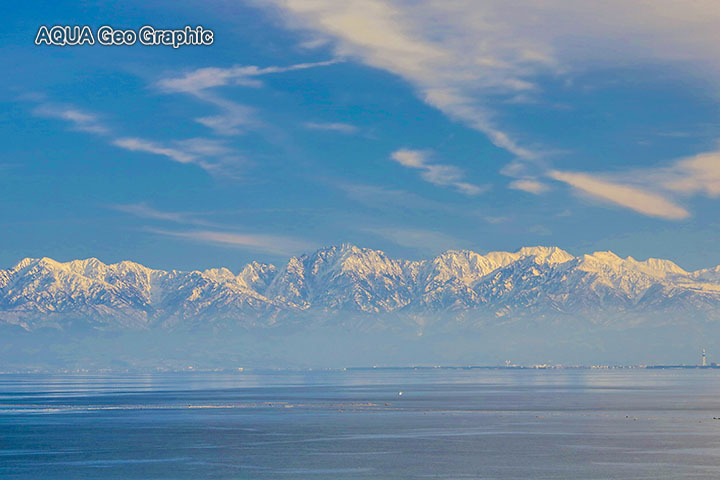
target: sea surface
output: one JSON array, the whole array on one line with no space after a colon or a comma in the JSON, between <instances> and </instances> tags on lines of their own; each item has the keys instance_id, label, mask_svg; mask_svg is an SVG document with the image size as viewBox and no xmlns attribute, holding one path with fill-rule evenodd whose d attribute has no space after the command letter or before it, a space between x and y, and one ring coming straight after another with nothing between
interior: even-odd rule
<instances>
[{"instance_id":1,"label":"sea surface","mask_svg":"<svg viewBox=\"0 0 720 480\"><path fill-rule=\"evenodd\" d=\"M367 479L720 479L720 419L720 370L640 370L370 369L364 370L86 375L0 374L0 479Z\"/></svg>"}]
</instances>

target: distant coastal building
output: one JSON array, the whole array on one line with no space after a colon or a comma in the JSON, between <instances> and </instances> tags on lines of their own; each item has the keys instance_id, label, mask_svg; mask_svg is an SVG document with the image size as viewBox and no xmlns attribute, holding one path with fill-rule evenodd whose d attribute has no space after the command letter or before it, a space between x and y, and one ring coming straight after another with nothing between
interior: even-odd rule
<instances>
[{"instance_id":1,"label":"distant coastal building","mask_svg":"<svg viewBox=\"0 0 720 480\"><path fill-rule=\"evenodd\" d=\"M704 347L701 351L701 360L699 364L695 364L687 365L683 364L679 365L649 365L644 368L653 369L664 369L668 368L683 369L696 369L700 368L713 369L720 369L720 365L714 362L708 362L706 349Z\"/></svg>"}]
</instances>

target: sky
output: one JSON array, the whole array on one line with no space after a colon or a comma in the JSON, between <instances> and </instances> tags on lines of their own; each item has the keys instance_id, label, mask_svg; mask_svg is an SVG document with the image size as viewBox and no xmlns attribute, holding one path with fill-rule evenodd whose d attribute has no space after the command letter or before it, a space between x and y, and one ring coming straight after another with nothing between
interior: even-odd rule
<instances>
[{"instance_id":1,"label":"sky","mask_svg":"<svg viewBox=\"0 0 720 480\"><path fill-rule=\"evenodd\" d=\"M609 249L621 256L670 258L688 271L720 264L720 11L716 0L579 2L575 0L519 1L412 0L126 1L60 2L13 2L2 6L0 48L4 74L0 78L0 268L8 268L24 257L49 257L63 261L94 256L107 263L130 259L155 268L188 270L224 266L236 271L252 260L281 264L291 256L345 242L385 251L395 258L428 258L449 249L470 249L481 253L537 245L556 245L576 255ZM215 32L211 46L38 46L33 44L40 25L90 25L136 30L145 25L167 30L200 25Z\"/></svg>"}]
</instances>

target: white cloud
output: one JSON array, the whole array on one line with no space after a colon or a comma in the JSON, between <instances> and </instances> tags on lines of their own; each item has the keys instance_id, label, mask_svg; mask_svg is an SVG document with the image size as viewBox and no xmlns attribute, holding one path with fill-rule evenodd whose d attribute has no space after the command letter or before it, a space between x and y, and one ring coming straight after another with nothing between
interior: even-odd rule
<instances>
[{"instance_id":1,"label":"white cloud","mask_svg":"<svg viewBox=\"0 0 720 480\"><path fill-rule=\"evenodd\" d=\"M510 188L518 190L526 191L526 192L538 195L539 194L544 193L548 190L548 186L536 180L526 179L521 179L513 181L509 184Z\"/></svg>"},{"instance_id":2,"label":"white cloud","mask_svg":"<svg viewBox=\"0 0 720 480\"><path fill-rule=\"evenodd\" d=\"M227 230L217 224L198 218L198 213L163 211L154 208L142 203L124 204L110 205L109 208L141 218L194 226L198 229L181 231L152 228L144 229L155 234L186 239L202 243L246 249L252 251L264 252L281 255L292 255L315 249L315 245L305 241L280 235L245 233Z\"/></svg>"},{"instance_id":3,"label":"white cloud","mask_svg":"<svg viewBox=\"0 0 720 480\"><path fill-rule=\"evenodd\" d=\"M356 126L350 124L344 123L337 123L339 122L331 123L307 122L302 125L306 128L313 130L322 130L333 131L341 133L348 134L356 133L358 129Z\"/></svg>"},{"instance_id":4,"label":"white cloud","mask_svg":"<svg viewBox=\"0 0 720 480\"><path fill-rule=\"evenodd\" d=\"M550 171L549 176L572 186L579 191L593 197L603 199L647 215L671 219L682 219L690 215L686 209L676 204L674 198L702 195L712 198L720 196L720 151L712 151L677 160L666 166L652 168L628 170L624 172L607 174L593 174L573 172Z\"/></svg>"},{"instance_id":5,"label":"white cloud","mask_svg":"<svg viewBox=\"0 0 720 480\"><path fill-rule=\"evenodd\" d=\"M96 115L82 111L76 108L68 106L59 106L47 104L42 104L33 110L34 114L40 116L60 119L70 123L75 130L101 135L106 135L110 133L109 129L102 124Z\"/></svg>"},{"instance_id":6,"label":"white cloud","mask_svg":"<svg viewBox=\"0 0 720 480\"><path fill-rule=\"evenodd\" d=\"M232 136L239 135L247 131L260 125L260 123L256 118L256 111L251 107L217 97L204 92L197 97L220 108L221 112L219 114L196 118L195 121L213 130L217 135L226 136Z\"/></svg>"},{"instance_id":7,"label":"white cloud","mask_svg":"<svg viewBox=\"0 0 720 480\"><path fill-rule=\"evenodd\" d=\"M218 174L228 178L238 177L240 168L245 161L237 152L225 146L223 142L211 139L197 138L176 141L172 142L172 146L145 139L134 137L113 139L113 145L131 151L148 153L163 156L173 161L185 164L194 164L213 174Z\"/></svg>"},{"instance_id":8,"label":"white cloud","mask_svg":"<svg viewBox=\"0 0 720 480\"><path fill-rule=\"evenodd\" d=\"M214 224L201 219L196 218L196 214L185 212L162 211L149 206L142 202L133 204L121 204L109 205L108 208L135 216L139 218L171 222L181 224L210 226Z\"/></svg>"},{"instance_id":9,"label":"white cloud","mask_svg":"<svg viewBox=\"0 0 720 480\"><path fill-rule=\"evenodd\" d=\"M395 73L412 83L423 100L450 116L486 134L494 144L521 157L533 157L533 153L497 126L492 114L485 106L482 96L492 93L506 94L532 90L534 86L525 79L529 65L553 66L554 62L545 46L507 36L503 24L495 24L482 15L483 7L476 3L467 3L469 12L459 8L457 2L397 2L391 3L378 0L276 0L290 23L332 39L338 56L356 58L371 66Z\"/></svg>"},{"instance_id":10,"label":"white cloud","mask_svg":"<svg viewBox=\"0 0 720 480\"><path fill-rule=\"evenodd\" d=\"M401 149L391 153L391 159L406 167L416 169L421 171L421 177L428 182L437 185L453 187L462 193L470 196L479 194L484 192L486 188L475 185L463 181L464 175L461 169L451 165L432 163L427 159L427 153L422 151L416 150Z\"/></svg>"},{"instance_id":11,"label":"white cloud","mask_svg":"<svg viewBox=\"0 0 720 480\"><path fill-rule=\"evenodd\" d=\"M109 208L122 212L131 214L141 218L155 219L160 220L170 221L178 223L185 223L185 215L181 213L160 211L148 206L143 203L138 203L136 204L124 204L110 205Z\"/></svg>"},{"instance_id":12,"label":"white cloud","mask_svg":"<svg viewBox=\"0 0 720 480\"><path fill-rule=\"evenodd\" d=\"M151 232L162 235L183 238L203 243L240 248L248 250L288 256L297 254L315 249L315 245L301 240L277 235L240 233L228 231L208 230L173 231L154 229L147 229Z\"/></svg>"},{"instance_id":13,"label":"white cloud","mask_svg":"<svg viewBox=\"0 0 720 480\"><path fill-rule=\"evenodd\" d=\"M444 0L273 0L272 4L290 27L307 31L311 40L326 39L337 54L392 73L408 81L423 101L441 111L449 117L483 133L497 146L511 152L516 158L500 173L518 179L512 187L540 194L542 187L525 179L551 169L537 158L549 152L530 147L504 126L493 106L520 98L527 102L541 98L542 92L536 83L542 75L566 76L569 85L576 78L593 79L591 75L575 75L597 69L643 65L664 65L704 83L720 84L720 11L717 0L694 0L685 2L676 0L610 0L591 2L572 0ZM626 185L627 179L609 180L610 192L598 191L592 177L563 177L574 182L579 191L582 184L598 198L605 197L613 203L665 218L678 218L688 215L684 209L664 199L653 208L655 189L675 194L704 194L717 197L718 187L716 163L708 157L692 159L661 173L647 185Z\"/></svg>"},{"instance_id":14,"label":"white cloud","mask_svg":"<svg viewBox=\"0 0 720 480\"><path fill-rule=\"evenodd\" d=\"M259 127L262 123L257 120L256 110L251 107L229 100L212 92L213 88L227 86L261 87L262 83L258 77L271 74L288 72L332 65L341 60L329 60L318 62L297 64L286 66L272 66L263 68L255 66L236 66L228 68L207 67L191 71L180 76L162 79L155 83L158 88L168 93L182 93L191 95L196 98L220 109L221 113L214 115L199 117L194 120L211 129L215 134L225 136L232 136L241 134L250 129Z\"/></svg>"},{"instance_id":15,"label":"white cloud","mask_svg":"<svg viewBox=\"0 0 720 480\"><path fill-rule=\"evenodd\" d=\"M113 145L132 151L137 151L164 156L174 161L181 163L192 163L196 160L195 156L174 148L166 147L152 141L139 138L119 138L113 141Z\"/></svg>"},{"instance_id":16,"label":"white cloud","mask_svg":"<svg viewBox=\"0 0 720 480\"><path fill-rule=\"evenodd\" d=\"M662 195L642 188L605 179L590 174L571 172L553 171L548 174L554 179L568 184L582 194L630 209L645 215L675 220L687 218L690 214L687 210L669 200Z\"/></svg>"},{"instance_id":17,"label":"white cloud","mask_svg":"<svg viewBox=\"0 0 720 480\"><path fill-rule=\"evenodd\" d=\"M225 141L199 137L175 141L182 149L199 156L216 157L230 156L235 155L235 151L226 145Z\"/></svg>"},{"instance_id":18,"label":"white cloud","mask_svg":"<svg viewBox=\"0 0 720 480\"><path fill-rule=\"evenodd\" d=\"M657 174L660 178L660 183L665 189L684 194L700 193L712 197L720 196L720 152L711 152L694 156L677 162L669 168L660 170Z\"/></svg>"},{"instance_id":19,"label":"white cloud","mask_svg":"<svg viewBox=\"0 0 720 480\"><path fill-rule=\"evenodd\" d=\"M206 89L229 85L235 85L251 87L258 87L263 85L257 77L265 75L306 69L332 65L339 62L338 59L318 62L297 64L288 66L272 66L263 68L255 66L237 66L226 68L209 67L195 70L178 77L163 79L157 82L157 86L164 90L171 92L197 93Z\"/></svg>"},{"instance_id":20,"label":"white cloud","mask_svg":"<svg viewBox=\"0 0 720 480\"><path fill-rule=\"evenodd\" d=\"M51 104L42 104L33 110L34 115L61 119L71 124L74 129L103 136L113 145L129 151L148 153L163 156L173 161L185 164L194 164L214 174L220 174L227 178L238 178L240 174L240 167L247 163L239 153L228 147L223 141L204 138L193 138L182 140L174 140L169 144L138 137L121 137L100 122L98 115L86 112L71 106L59 106ZM232 128L233 124L230 122L222 128Z\"/></svg>"},{"instance_id":21,"label":"white cloud","mask_svg":"<svg viewBox=\"0 0 720 480\"><path fill-rule=\"evenodd\" d=\"M715 0L694 0L686 2L675 0L607 0L600 2L579 2L575 0L521 0L510 2L503 0L364 0L275 0L271 3L278 8L291 26L310 30L313 39L326 38L334 41L337 54L357 58L370 65L393 72L413 82L423 94L429 88L452 89L461 97L477 98L476 93L521 92L534 89L533 78L540 72L561 73L600 64L656 61L673 62L691 62L720 76L720 11Z\"/></svg>"}]
</instances>

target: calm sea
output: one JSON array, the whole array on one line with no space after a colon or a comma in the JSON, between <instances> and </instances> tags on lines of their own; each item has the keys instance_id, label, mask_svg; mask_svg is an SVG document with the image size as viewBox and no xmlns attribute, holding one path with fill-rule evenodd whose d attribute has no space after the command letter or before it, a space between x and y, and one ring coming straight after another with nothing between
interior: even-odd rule
<instances>
[{"instance_id":1,"label":"calm sea","mask_svg":"<svg viewBox=\"0 0 720 480\"><path fill-rule=\"evenodd\" d=\"M189 373L130 375L0 375L0 479L346 479L369 478L392 479L720 479L720 419L720 378L720 370L569 370L555 371L430 369L426 370L365 370L286 372Z\"/></svg>"}]
</instances>

